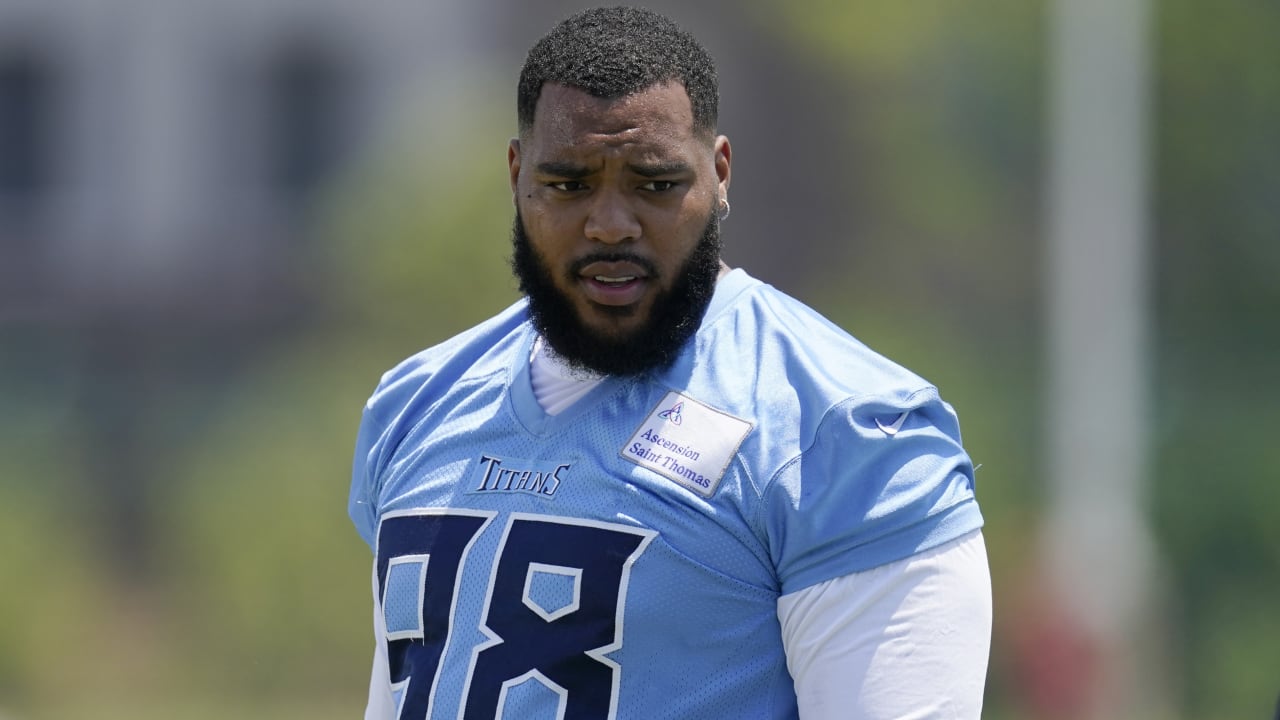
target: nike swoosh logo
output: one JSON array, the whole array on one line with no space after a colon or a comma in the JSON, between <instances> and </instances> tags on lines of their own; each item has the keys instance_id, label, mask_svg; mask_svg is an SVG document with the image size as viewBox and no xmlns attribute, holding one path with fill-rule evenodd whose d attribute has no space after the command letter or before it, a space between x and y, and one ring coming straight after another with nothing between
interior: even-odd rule
<instances>
[{"instance_id":1,"label":"nike swoosh logo","mask_svg":"<svg viewBox=\"0 0 1280 720\"><path fill-rule=\"evenodd\" d=\"M902 413L892 424L887 425L878 418L875 419L876 424L883 432L892 437L898 433L911 411L907 411Z\"/></svg>"}]
</instances>

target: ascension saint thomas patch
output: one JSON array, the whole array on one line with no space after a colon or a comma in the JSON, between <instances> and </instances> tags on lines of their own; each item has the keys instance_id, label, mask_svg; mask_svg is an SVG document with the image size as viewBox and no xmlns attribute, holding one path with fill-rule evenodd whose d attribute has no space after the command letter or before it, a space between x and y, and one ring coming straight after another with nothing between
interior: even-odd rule
<instances>
[{"instance_id":1,"label":"ascension saint thomas patch","mask_svg":"<svg viewBox=\"0 0 1280 720\"><path fill-rule=\"evenodd\" d=\"M722 412L672 390L658 404L630 438L620 453L623 458L657 473L705 497L713 495L737 450L752 428L750 422Z\"/></svg>"}]
</instances>

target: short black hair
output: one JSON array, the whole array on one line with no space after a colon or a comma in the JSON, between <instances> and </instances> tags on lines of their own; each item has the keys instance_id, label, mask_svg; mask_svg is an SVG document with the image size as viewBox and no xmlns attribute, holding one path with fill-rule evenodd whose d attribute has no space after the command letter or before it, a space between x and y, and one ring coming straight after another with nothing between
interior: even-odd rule
<instances>
[{"instance_id":1,"label":"short black hair","mask_svg":"<svg viewBox=\"0 0 1280 720\"><path fill-rule=\"evenodd\" d=\"M718 114L718 81L714 60L696 39L669 18L648 9L629 7L611 7L585 10L563 20L537 42L529 52L519 78L517 104L519 129L522 134L533 126L536 105L544 83L554 83L577 89L599 98L616 99L642 91L656 84L679 80L691 101L694 129L712 135L716 129Z\"/></svg>"}]
</instances>

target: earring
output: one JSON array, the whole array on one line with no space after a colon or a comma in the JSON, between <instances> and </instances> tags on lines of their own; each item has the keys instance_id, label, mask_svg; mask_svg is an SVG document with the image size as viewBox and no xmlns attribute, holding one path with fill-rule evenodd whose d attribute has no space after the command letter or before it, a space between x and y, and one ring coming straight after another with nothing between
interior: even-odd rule
<instances>
[{"instance_id":1,"label":"earring","mask_svg":"<svg viewBox=\"0 0 1280 720\"><path fill-rule=\"evenodd\" d=\"M731 207L729 202L726 197L721 197L718 208L718 219L722 222L728 218L731 212Z\"/></svg>"}]
</instances>

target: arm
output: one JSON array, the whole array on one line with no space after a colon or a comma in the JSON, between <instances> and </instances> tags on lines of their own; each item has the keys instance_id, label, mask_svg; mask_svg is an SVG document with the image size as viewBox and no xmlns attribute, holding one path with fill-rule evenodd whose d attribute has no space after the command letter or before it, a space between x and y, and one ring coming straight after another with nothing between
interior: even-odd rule
<instances>
[{"instance_id":1,"label":"arm","mask_svg":"<svg viewBox=\"0 0 1280 720\"><path fill-rule=\"evenodd\" d=\"M992 612L990 578L982 532L975 530L936 548L870 570L852 573L779 597L778 610L789 669L794 679L802 720L980 718L990 643Z\"/></svg>"}]
</instances>

